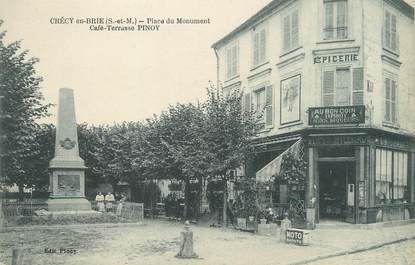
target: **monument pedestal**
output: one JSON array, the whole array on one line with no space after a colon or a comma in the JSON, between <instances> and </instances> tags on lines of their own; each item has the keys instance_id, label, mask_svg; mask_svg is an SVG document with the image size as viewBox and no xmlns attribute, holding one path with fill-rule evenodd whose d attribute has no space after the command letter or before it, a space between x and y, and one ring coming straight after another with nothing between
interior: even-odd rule
<instances>
[{"instance_id":1,"label":"monument pedestal","mask_svg":"<svg viewBox=\"0 0 415 265\"><path fill-rule=\"evenodd\" d=\"M91 211L91 204L87 199L83 198L70 198L67 197L63 198L49 198L47 201L48 207L48 211L54 212L59 211Z\"/></svg>"},{"instance_id":2,"label":"monument pedestal","mask_svg":"<svg viewBox=\"0 0 415 265\"><path fill-rule=\"evenodd\" d=\"M48 210L53 212L58 211L91 211L91 203L85 198L84 173L85 168L83 165L83 161L79 160L78 163L73 163L76 161L67 161L52 159L50 167L52 171L50 178L50 186L52 192L47 202L48 206Z\"/></svg>"}]
</instances>

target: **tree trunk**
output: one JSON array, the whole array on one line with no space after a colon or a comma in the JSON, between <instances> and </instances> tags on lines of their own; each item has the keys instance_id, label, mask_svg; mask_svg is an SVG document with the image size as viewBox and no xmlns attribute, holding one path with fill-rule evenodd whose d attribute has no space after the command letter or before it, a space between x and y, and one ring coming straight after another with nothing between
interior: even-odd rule
<instances>
[{"instance_id":1,"label":"tree trunk","mask_svg":"<svg viewBox=\"0 0 415 265\"><path fill-rule=\"evenodd\" d=\"M227 181L225 177L221 178L223 179L223 227L227 227Z\"/></svg>"},{"instance_id":2,"label":"tree trunk","mask_svg":"<svg viewBox=\"0 0 415 265\"><path fill-rule=\"evenodd\" d=\"M198 201L197 205L198 207L196 217L197 221L199 221L200 217L201 208L202 204L203 188L203 177L199 177L198 180Z\"/></svg>"},{"instance_id":3,"label":"tree trunk","mask_svg":"<svg viewBox=\"0 0 415 265\"><path fill-rule=\"evenodd\" d=\"M19 201L23 201L24 197L24 185L22 184L18 184L19 197Z\"/></svg>"},{"instance_id":4,"label":"tree trunk","mask_svg":"<svg viewBox=\"0 0 415 265\"><path fill-rule=\"evenodd\" d=\"M185 181L185 202L183 216L186 220L188 218L189 202L189 188L190 188L189 186L190 182L188 178Z\"/></svg>"}]
</instances>

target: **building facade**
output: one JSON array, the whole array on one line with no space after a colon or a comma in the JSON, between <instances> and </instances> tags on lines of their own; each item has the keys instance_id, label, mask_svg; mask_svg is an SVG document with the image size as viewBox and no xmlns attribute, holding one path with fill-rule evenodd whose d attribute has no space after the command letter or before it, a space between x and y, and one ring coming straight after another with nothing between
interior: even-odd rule
<instances>
[{"instance_id":1,"label":"building facade","mask_svg":"<svg viewBox=\"0 0 415 265\"><path fill-rule=\"evenodd\" d=\"M305 188L306 221L312 226L324 218L332 218L353 223L367 223L414 218L415 192L415 119L413 115L415 108L415 42L414 7L400 0L274 0L212 46L217 56L218 82L226 93L238 89L243 92L243 107L261 113L261 130L258 138L254 139L256 154L245 166L245 175L254 176L268 167L283 152L300 139L304 142L304 156L308 165L307 184Z\"/></svg>"}]
</instances>

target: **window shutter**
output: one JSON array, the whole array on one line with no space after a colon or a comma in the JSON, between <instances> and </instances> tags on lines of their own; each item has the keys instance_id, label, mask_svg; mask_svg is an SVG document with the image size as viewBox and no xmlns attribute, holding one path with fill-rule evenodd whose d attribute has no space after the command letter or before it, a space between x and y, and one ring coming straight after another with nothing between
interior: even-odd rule
<instances>
[{"instance_id":1,"label":"window shutter","mask_svg":"<svg viewBox=\"0 0 415 265\"><path fill-rule=\"evenodd\" d=\"M385 81L385 120L387 121L391 121L390 116L390 98L391 80L388 78L386 78Z\"/></svg>"},{"instance_id":2,"label":"window shutter","mask_svg":"<svg viewBox=\"0 0 415 265\"><path fill-rule=\"evenodd\" d=\"M299 44L299 29L298 14L298 10L297 10L292 13L291 36L291 48L294 48L298 46Z\"/></svg>"},{"instance_id":3,"label":"window shutter","mask_svg":"<svg viewBox=\"0 0 415 265\"><path fill-rule=\"evenodd\" d=\"M235 44L232 48L232 66L231 75L233 76L237 74L237 54L238 46L236 45Z\"/></svg>"},{"instance_id":4,"label":"window shutter","mask_svg":"<svg viewBox=\"0 0 415 265\"><path fill-rule=\"evenodd\" d=\"M286 16L283 21L284 25L283 24L284 34L284 38L283 36L284 41L283 46L285 51L286 50L290 49L290 41L291 43L290 36L290 16Z\"/></svg>"},{"instance_id":5,"label":"window shutter","mask_svg":"<svg viewBox=\"0 0 415 265\"><path fill-rule=\"evenodd\" d=\"M333 106L334 104L334 71L323 71L323 106Z\"/></svg>"},{"instance_id":6,"label":"window shutter","mask_svg":"<svg viewBox=\"0 0 415 265\"><path fill-rule=\"evenodd\" d=\"M390 17L391 19L391 23L390 36L391 34L390 45L391 45L390 48L394 51L398 50L397 49L397 20L395 15L391 15Z\"/></svg>"},{"instance_id":7,"label":"window shutter","mask_svg":"<svg viewBox=\"0 0 415 265\"><path fill-rule=\"evenodd\" d=\"M272 126L273 124L273 86L267 86L266 89L265 94L266 92L266 100L265 105L266 105L265 109L266 121L266 126Z\"/></svg>"},{"instance_id":8,"label":"window shutter","mask_svg":"<svg viewBox=\"0 0 415 265\"><path fill-rule=\"evenodd\" d=\"M246 112L250 112L251 110L251 95L250 93L246 93L244 97L244 111Z\"/></svg>"},{"instance_id":9,"label":"window shutter","mask_svg":"<svg viewBox=\"0 0 415 265\"><path fill-rule=\"evenodd\" d=\"M391 48L391 41L390 22L390 13L387 11L385 11L385 43L385 47L387 48Z\"/></svg>"},{"instance_id":10,"label":"window shutter","mask_svg":"<svg viewBox=\"0 0 415 265\"><path fill-rule=\"evenodd\" d=\"M396 36L396 17L395 15L391 15L391 45L391 49L395 51L396 51L396 43L397 45Z\"/></svg>"},{"instance_id":11,"label":"window shutter","mask_svg":"<svg viewBox=\"0 0 415 265\"><path fill-rule=\"evenodd\" d=\"M391 80L391 95L390 102L391 116L391 120L392 122L396 122L397 121L396 110L396 82L395 80Z\"/></svg>"},{"instance_id":12,"label":"window shutter","mask_svg":"<svg viewBox=\"0 0 415 265\"><path fill-rule=\"evenodd\" d=\"M254 66L258 64L259 60L258 55L259 57L259 38L258 33L254 33L253 36L252 42L253 52L253 64Z\"/></svg>"},{"instance_id":13,"label":"window shutter","mask_svg":"<svg viewBox=\"0 0 415 265\"><path fill-rule=\"evenodd\" d=\"M333 2L327 2L323 5L325 5L325 19L324 38L327 39L332 39L333 37L333 13L334 9Z\"/></svg>"},{"instance_id":14,"label":"window shutter","mask_svg":"<svg viewBox=\"0 0 415 265\"><path fill-rule=\"evenodd\" d=\"M342 39L347 37L346 19L347 17L347 2L345 1L341 1L337 2L337 26L337 38Z\"/></svg>"},{"instance_id":15,"label":"window shutter","mask_svg":"<svg viewBox=\"0 0 415 265\"><path fill-rule=\"evenodd\" d=\"M226 76L228 79L231 75L232 62L232 58L231 49L227 49L226 51L226 55L227 61L226 60L227 66L227 71Z\"/></svg>"},{"instance_id":16,"label":"window shutter","mask_svg":"<svg viewBox=\"0 0 415 265\"><path fill-rule=\"evenodd\" d=\"M259 62L263 62L265 60L266 54L266 31L264 28L260 33L260 49Z\"/></svg>"},{"instance_id":17,"label":"window shutter","mask_svg":"<svg viewBox=\"0 0 415 265\"><path fill-rule=\"evenodd\" d=\"M364 83L363 68L357 68L353 69L353 85L352 104L355 105L364 105Z\"/></svg>"}]
</instances>

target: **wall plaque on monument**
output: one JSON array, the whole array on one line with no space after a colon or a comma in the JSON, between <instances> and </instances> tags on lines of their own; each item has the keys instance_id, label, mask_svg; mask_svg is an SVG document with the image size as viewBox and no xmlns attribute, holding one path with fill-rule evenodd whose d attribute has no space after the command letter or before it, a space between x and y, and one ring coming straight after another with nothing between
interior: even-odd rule
<instances>
[{"instance_id":1,"label":"wall plaque on monument","mask_svg":"<svg viewBox=\"0 0 415 265\"><path fill-rule=\"evenodd\" d=\"M91 206L85 197L85 167L84 162L79 156L79 151L76 122L73 90L66 88L60 88L59 95L58 116L56 129L55 152L54 157L50 162L49 167L51 171L50 180L50 189L51 193L48 202L48 210L53 212L84 211L91 211Z\"/></svg>"}]
</instances>

